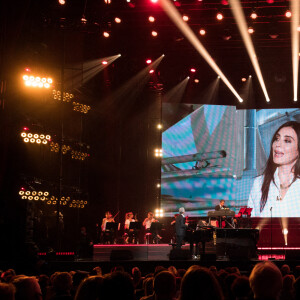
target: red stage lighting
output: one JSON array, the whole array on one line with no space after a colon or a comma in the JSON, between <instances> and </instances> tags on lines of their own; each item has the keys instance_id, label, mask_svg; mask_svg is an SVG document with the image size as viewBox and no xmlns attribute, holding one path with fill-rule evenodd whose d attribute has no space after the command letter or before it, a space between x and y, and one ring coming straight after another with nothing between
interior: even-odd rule
<instances>
[{"instance_id":1,"label":"red stage lighting","mask_svg":"<svg viewBox=\"0 0 300 300\"><path fill-rule=\"evenodd\" d=\"M222 13L218 13L216 16L217 20L222 20L224 17Z\"/></svg>"},{"instance_id":2,"label":"red stage lighting","mask_svg":"<svg viewBox=\"0 0 300 300\"><path fill-rule=\"evenodd\" d=\"M26 72L30 72L32 70L29 68L25 68L25 70Z\"/></svg>"},{"instance_id":3,"label":"red stage lighting","mask_svg":"<svg viewBox=\"0 0 300 300\"><path fill-rule=\"evenodd\" d=\"M207 34L206 33L205 29L200 29L199 32L199 34L203 36L203 35Z\"/></svg>"},{"instance_id":4,"label":"red stage lighting","mask_svg":"<svg viewBox=\"0 0 300 300\"><path fill-rule=\"evenodd\" d=\"M196 71L196 69L194 68L192 68L191 67L190 72L195 73Z\"/></svg>"},{"instance_id":5,"label":"red stage lighting","mask_svg":"<svg viewBox=\"0 0 300 300\"><path fill-rule=\"evenodd\" d=\"M273 4L274 2L274 0L267 0L268 5L269 4Z\"/></svg>"},{"instance_id":6,"label":"red stage lighting","mask_svg":"<svg viewBox=\"0 0 300 300\"><path fill-rule=\"evenodd\" d=\"M28 131L29 129L30 128L24 127L23 126L23 130Z\"/></svg>"},{"instance_id":7,"label":"red stage lighting","mask_svg":"<svg viewBox=\"0 0 300 300\"><path fill-rule=\"evenodd\" d=\"M149 16L148 20L150 21L148 22L155 22L155 18L153 16Z\"/></svg>"},{"instance_id":8,"label":"red stage lighting","mask_svg":"<svg viewBox=\"0 0 300 300\"><path fill-rule=\"evenodd\" d=\"M149 0L153 3L157 3L159 1L157 0Z\"/></svg>"},{"instance_id":9,"label":"red stage lighting","mask_svg":"<svg viewBox=\"0 0 300 300\"><path fill-rule=\"evenodd\" d=\"M146 62L147 64L151 64L152 62L152 60L151 59L147 59Z\"/></svg>"},{"instance_id":10,"label":"red stage lighting","mask_svg":"<svg viewBox=\"0 0 300 300\"><path fill-rule=\"evenodd\" d=\"M190 18L186 15L183 15L182 19L183 17L183 21L187 22L189 19Z\"/></svg>"},{"instance_id":11,"label":"red stage lighting","mask_svg":"<svg viewBox=\"0 0 300 300\"><path fill-rule=\"evenodd\" d=\"M228 3L229 5L228 0L221 0L221 4L224 5L228 5Z\"/></svg>"},{"instance_id":12,"label":"red stage lighting","mask_svg":"<svg viewBox=\"0 0 300 300\"><path fill-rule=\"evenodd\" d=\"M151 74L155 73L154 72L154 70L152 69L148 72Z\"/></svg>"},{"instance_id":13,"label":"red stage lighting","mask_svg":"<svg viewBox=\"0 0 300 300\"><path fill-rule=\"evenodd\" d=\"M291 11L287 10L285 13L285 16L288 18L290 18L292 15Z\"/></svg>"},{"instance_id":14,"label":"red stage lighting","mask_svg":"<svg viewBox=\"0 0 300 300\"><path fill-rule=\"evenodd\" d=\"M103 65L107 65L109 63L106 61L102 61L102 63Z\"/></svg>"},{"instance_id":15,"label":"red stage lighting","mask_svg":"<svg viewBox=\"0 0 300 300\"><path fill-rule=\"evenodd\" d=\"M174 3L176 7L180 7L181 5L181 3L179 1L175 0L174 1Z\"/></svg>"}]
</instances>

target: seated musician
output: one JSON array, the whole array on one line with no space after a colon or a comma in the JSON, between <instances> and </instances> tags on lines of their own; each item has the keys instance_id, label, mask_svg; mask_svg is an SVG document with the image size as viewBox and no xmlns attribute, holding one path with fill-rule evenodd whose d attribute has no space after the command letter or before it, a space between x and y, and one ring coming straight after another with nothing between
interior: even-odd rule
<instances>
[{"instance_id":1,"label":"seated musician","mask_svg":"<svg viewBox=\"0 0 300 300\"><path fill-rule=\"evenodd\" d=\"M131 212L129 212L125 214L125 223L124 227L125 231L125 236L124 236L126 245L127 244L129 243L133 243L133 240L135 236L135 233L133 229L129 229L130 225L131 222L135 222L137 221L134 217L133 213Z\"/></svg>"},{"instance_id":2,"label":"seated musician","mask_svg":"<svg viewBox=\"0 0 300 300\"><path fill-rule=\"evenodd\" d=\"M107 211L105 214L105 218L103 218L101 226L102 234L102 242L105 243L113 244L114 243L115 233L111 231L106 228L106 224L109 222L115 222L115 221L110 211Z\"/></svg>"},{"instance_id":3,"label":"seated musician","mask_svg":"<svg viewBox=\"0 0 300 300\"><path fill-rule=\"evenodd\" d=\"M159 221L154 218L154 214L152 212L148 212L147 218L143 221L143 226L145 227L146 233L146 234L151 232L152 236L153 243L157 241L158 240L162 239L160 235L155 231L156 232L152 232L150 231L151 225L153 222L157 222Z\"/></svg>"},{"instance_id":4,"label":"seated musician","mask_svg":"<svg viewBox=\"0 0 300 300\"><path fill-rule=\"evenodd\" d=\"M234 228L236 221L236 220L231 217L222 216L222 226L220 227L224 228L227 227ZM225 200L221 199L219 204L216 206L215 207L215 211L218 211L228 209L227 205L226 207L225 204ZM218 220L217 222L219 222ZM217 227L219 227L218 225Z\"/></svg>"}]
</instances>

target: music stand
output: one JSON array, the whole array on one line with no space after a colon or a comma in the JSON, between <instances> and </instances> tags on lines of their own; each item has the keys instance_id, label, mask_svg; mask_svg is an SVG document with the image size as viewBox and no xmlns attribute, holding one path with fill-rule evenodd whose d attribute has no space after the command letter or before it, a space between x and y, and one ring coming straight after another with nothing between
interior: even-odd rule
<instances>
[{"instance_id":1,"label":"music stand","mask_svg":"<svg viewBox=\"0 0 300 300\"><path fill-rule=\"evenodd\" d=\"M109 231L117 231L118 229L118 223L114 222L107 222L106 225L106 230Z\"/></svg>"},{"instance_id":2,"label":"music stand","mask_svg":"<svg viewBox=\"0 0 300 300\"><path fill-rule=\"evenodd\" d=\"M130 221L129 230L140 230L142 226L142 222L131 222Z\"/></svg>"},{"instance_id":3,"label":"music stand","mask_svg":"<svg viewBox=\"0 0 300 300\"><path fill-rule=\"evenodd\" d=\"M245 213L244 211L245 216L246 214L248 218L249 217L251 216L251 211L252 213L253 208L246 208Z\"/></svg>"},{"instance_id":4,"label":"music stand","mask_svg":"<svg viewBox=\"0 0 300 300\"><path fill-rule=\"evenodd\" d=\"M150 231L152 232L156 232L162 229L163 224L158 222L152 222L150 227Z\"/></svg>"}]
</instances>

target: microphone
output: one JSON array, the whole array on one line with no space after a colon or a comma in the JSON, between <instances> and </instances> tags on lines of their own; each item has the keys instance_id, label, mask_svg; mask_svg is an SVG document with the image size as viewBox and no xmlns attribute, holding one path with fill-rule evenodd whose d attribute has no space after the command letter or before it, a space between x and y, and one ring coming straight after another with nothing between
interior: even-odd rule
<instances>
[{"instance_id":1,"label":"microphone","mask_svg":"<svg viewBox=\"0 0 300 300\"><path fill-rule=\"evenodd\" d=\"M272 211L272 208L274 207L270 207L270 211Z\"/></svg>"}]
</instances>

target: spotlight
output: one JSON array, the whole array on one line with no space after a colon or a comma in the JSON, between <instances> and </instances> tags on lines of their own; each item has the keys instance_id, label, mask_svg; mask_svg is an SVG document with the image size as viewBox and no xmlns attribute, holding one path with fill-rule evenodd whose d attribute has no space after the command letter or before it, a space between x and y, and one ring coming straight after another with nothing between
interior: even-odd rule
<instances>
[{"instance_id":1,"label":"spotlight","mask_svg":"<svg viewBox=\"0 0 300 300\"><path fill-rule=\"evenodd\" d=\"M289 10L288 9L285 13L285 16L288 18L290 18L292 15L291 11Z\"/></svg>"},{"instance_id":2,"label":"spotlight","mask_svg":"<svg viewBox=\"0 0 300 300\"><path fill-rule=\"evenodd\" d=\"M154 70L152 69L148 72L151 74L155 73L154 72Z\"/></svg>"},{"instance_id":3,"label":"spotlight","mask_svg":"<svg viewBox=\"0 0 300 300\"><path fill-rule=\"evenodd\" d=\"M48 83L46 78L42 78L38 76L37 77L33 76L24 75L23 78L23 79L25 86L30 87L30 86L33 87L45 88L49 88L53 81L52 78L48 78Z\"/></svg>"},{"instance_id":4,"label":"spotlight","mask_svg":"<svg viewBox=\"0 0 300 300\"><path fill-rule=\"evenodd\" d=\"M192 68L191 67L190 72L195 73L196 71L196 69L194 68Z\"/></svg>"},{"instance_id":5,"label":"spotlight","mask_svg":"<svg viewBox=\"0 0 300 300\"><path fill-rule=\"evenodd\" d=\"M21 137L26 137L26 133L24 132L22 132L21 135Z\"/></svg>"},{"instance_id":6,"label":"spotlight","mask_svg":"<svg viewBox=\"0 0 300 300\"><path fill-rule=\"evenodd\" d=\"M58 3L61 5L65 5L66 3L66 1L64 0L58 0Z\"/></svg>"},{"instance_id":7,"label":"spotlight","mask_svg":"<svg viewBox=\"0 0 300 300\"><path fill-rule=\"evenodd\" d=\"M222 13L217 13L216 17L218 21L219 19L219 21L223 20L224 17Z\"/></svg>"},{"instance_id":8,"label":"spotlight","mask_svg":"<svg viewBox=\"0 0 300 300\"><path fill-rule=\"evenodd\" d=\"M149 0L153 3L157 3L159 1L157 0Z\"/></svg>"},{"instance_id":9,"label":"spotlight","mask_svg":"<svg viewBox=\"0 0 300 300\"><path fill-rule=\"evenodd\" d=\"M194 81L195 83L199 83L199 79L195 79Z\"/></svg>"},{"instance_id":10,"label":"spotlight","mask_svg":"<svg viewBox=\"0 0 300 300\"><path fill-rule=\"evenodd\" d=\"M189 19L190 18L186 15L182 15L184 16L182 17L185 22L187 22Z\"/></svg>"},{"instance_id":11,"label":"spotlight","mask_svg":"<svg viewBox=\"0 0 300 300\"><path fill-rule=\"evenodd\" d=\"M164 210L162 209L155 209L155 217L163 217L164 215Z\"/></svg>"},{"instance_id":12,"label":"spotlight","mask_svg":"<svg viewBox=\"0 0 300 300\"><path fill-rule=\"evenodd\" d=\"M246 82L247 80L244 76L241 80L242 82Z\"/></svg>"},{"instance_id":13,"label":"spotlight","mask_svg":"<svg viewBox=\"0 0 300 300\"><path fill-rule=\"evenodd\" d=\"M121 19L117 17L115 19L116 24L117 23L121 23Z\"/></svg>"},{"instance_id":14,"label":"spotlight","mask_svg":"<svg viewBox=\"0 0 300 300\"><path fill-rule=\"evenodd\" d=\"M156 157L162 157L163 155L163 150L158 148L154 150L155 156Z\"/></svg>"},{"instance_id":15,"label":"spotlight","mask_svg":"<svg viewBox=\"0 0 300 300\"><path fill-rule=\"evenodd\" d=\"M162 129L163 125L162 127L162 124L158 123L160 124L157 124L157 128L160 129Z\"/></svg>"},{"instance_id":16,"label":"spotlight","mask_svg":"<svg viewBox=\"0 0 300 300\"><path fill-rule=\"evenodd\" d=\"M111 4L111 0L104 0L104 3L108 5Z\"/></svg>"},{"instance_id":17,"label":"spotlight","mask_svg":"<svg viewBox=\"0 0 300 300\"><path fill-rule=\"evenodd\" d=\"M109 63L106 61L102 61L102 63L103 65L107 65Z\"/></svg>"},{"instance_id":18,"label":"spotlight","mask_svg":"<svg viewBox=\"0 0 300 300\"><path fill-rule=\"evenodd\" d=\"M258 15L256 15L258 14L254 11L253 10L250 16L252 19L256 19Z\"/></svg>"},{"instance_id":19,"label":"spotlight","mask_svg":"<svg viewBox=\"0 0 300 300\"><path fill-rule=\"evenodd\" d=\"M151 59L147 59L146 62L146 64L151 64L152 62L152 60Z\"/></svg>"},{"instance_id":20,"label":"spotlight","mask_svg":"<svg viewBox=\"0 0 300 300\"><path fill-rule=\"evenodd\" d=\"M203 36L203 35L207 34L206 33L205 29L200 29L199 32L199 34Z\"/></svg>"},{"instance_id":21,"label":"spotlight","mask_svg":"<svg viewBox=\"0 0 300 300\"><path fill-rule=\"evenodd\" d=\"M149 16L148 20L150 21L148 22L155 22L155 18L153 16Z\"/></svg>"},{"instance_id":22,"label":"spotlight","mask_svg":"<svg viewBox=\"0 0 300 300\"><path fill-rule=\"evenodd\" d=\"M158 36L158 33L156 31L152 31L151 33L153 37L154 37Z\"/></svg>"},{"instance_id":23,"label":"spotlight","mask_svg":"<svg viewBox=\"0 0 300 300\"><path fill-rule=\"evenodd\" d=\"M87 22L87 20L84 15L83 15L81 19L81 23L85 25Z\"/></svg>"},{"instance_id":24,"label":"spotlight","mask_svg":"<svg viewBox=\"0 0 300 300\"><path fill-rule=\"evenodd\" d=\"M162 187L161 186L161 184L159 183L155 186L158 188Z\"/></svg>"},{"instance_id":25,"label":"spotlight","mask_svg":"<svg viewBox=\"0 0 300 300\"><path fill-rule=\"evenodd\" d=\"M111 35L109 33L105 31L104 33L103 31L103 35L106 39L107 38Z\"/></svg>"},{"instance_id":26,"label":"spotlight","mask_svg":"<svg viewBox=\"0 0 300 300\"><path fill-rule=\"evenodd\" d=\"M251 34L255 33L254 32L254 31L253 27L249 27L248 29L248 33Z\"/></svg>"}]
</instances>

